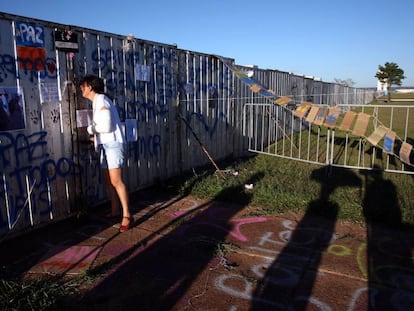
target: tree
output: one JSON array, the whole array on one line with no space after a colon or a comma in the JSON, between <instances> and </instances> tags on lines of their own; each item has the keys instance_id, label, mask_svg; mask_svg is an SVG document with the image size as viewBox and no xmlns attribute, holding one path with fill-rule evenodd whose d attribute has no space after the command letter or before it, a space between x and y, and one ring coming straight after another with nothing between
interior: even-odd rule
<instances>
[{"instance_id":1,"label":"tree","mask_svg":"<svg viewBox=\"0 0 414 311\"><path fill-rule=\"evenodd\" d=\"M396 85L400 86L402 84L402 80L405 79L404 72L396 63L390 62L386 62L384 66L379 65L378 70L375 76L381 83L385 83L387 88L387 93L388 97L387 101L390 102L390 98L391 88L392 85Z\"/></svg>"}]
</instances>

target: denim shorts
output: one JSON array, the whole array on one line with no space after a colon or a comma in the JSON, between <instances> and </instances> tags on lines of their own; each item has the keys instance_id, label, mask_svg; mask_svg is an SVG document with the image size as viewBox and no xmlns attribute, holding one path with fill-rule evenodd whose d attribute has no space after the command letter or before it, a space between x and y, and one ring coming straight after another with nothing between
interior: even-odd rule
<instances>
[{"instance_id":1,"label":"denim shorts","mask_svg":"<svg viewBox=\"0 0 414 311\"><path fill-rule=\"evenodd\" d=\"M125 164L125 144L118 142L108 142L110 143L105 143L100 146L100 160L101 168L105 169L122 168Z\"/></svg>"}]
</instances>

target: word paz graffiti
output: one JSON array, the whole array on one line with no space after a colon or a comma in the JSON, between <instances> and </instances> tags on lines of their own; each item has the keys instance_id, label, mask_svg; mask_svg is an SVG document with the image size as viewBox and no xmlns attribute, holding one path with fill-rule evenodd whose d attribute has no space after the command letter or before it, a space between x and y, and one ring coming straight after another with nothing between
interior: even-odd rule
<instances>
[{"instance_id":1,"label":"word paz graffiti","mask_svg":"<svg viewBox=\"0 0 414 311\"><path fill-rule=\"evenodd\" d=\"M16 24L16 37L17 45L25 46L38 47L44 47L44 30L43 26L32 23L18 22Z\"/></svg>"}]
</instances>

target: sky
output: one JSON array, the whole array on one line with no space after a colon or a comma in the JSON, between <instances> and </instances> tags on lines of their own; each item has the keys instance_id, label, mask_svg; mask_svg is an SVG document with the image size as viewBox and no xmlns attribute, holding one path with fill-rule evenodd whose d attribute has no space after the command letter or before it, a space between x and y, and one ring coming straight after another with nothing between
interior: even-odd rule
<instances>
[{"instance_id":1,"label":"sky","mask_svg":"<svg viewBox=\"0 0 414 311\"><path fill-rule=\"evenodd\" d=\"M376 87L377 82L375 75L379 65L383 65L387 62L395 62L404 72L405 77L401 86L414 87L414 0L349 0L345 1L327 0L200 0L117 0L113 1L81 0L62 1L50 0L0 0L0 12L8 13L62 24L83 27L123 35L133 34L135 38L176 45L181 49L211 54L216 54L234 59L237 65L256 65L260 68L284 71L300 75L312 76L326 82L351 79L356 87Z\"/></svg>"}]
</instances>

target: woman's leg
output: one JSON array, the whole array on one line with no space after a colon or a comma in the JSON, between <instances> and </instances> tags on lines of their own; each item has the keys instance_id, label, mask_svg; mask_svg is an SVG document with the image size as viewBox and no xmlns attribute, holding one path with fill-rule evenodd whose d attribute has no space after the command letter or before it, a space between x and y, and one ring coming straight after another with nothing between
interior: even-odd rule
<instances>
[{"instance_id":1,"label":"woman's leg","mask_svg":"<svg viewBox=\"0 0 414 311\"><path fill-rule=\"evenodd\" d=\"M119 201L116 189L112 185L108 169L102 169L102 174L105 186L110 200L111 206L111 216L115 216L120 214L119 203Z\"/></svg>"},{"instance_id":2,"label":"woman's leg","mask_svg":"<svg viewBox=\"0 0 414 311\"><path fill-rule=\"evenodd\" d=\"M119 198L122 207L123 217L121 225L125 225L129 224L129 220L124 217L131 217L130 211L129 208L129 199L127 190L122 178L122 168L114 168L108 170L109 179L111 184L115 190Z\"/></svg>"}]
</instances>

